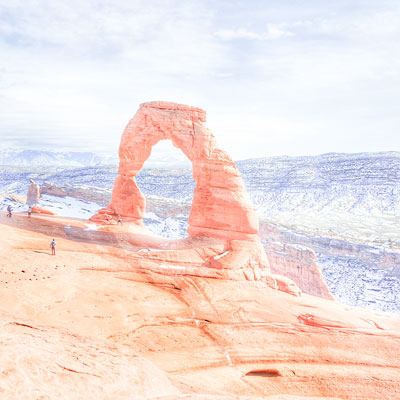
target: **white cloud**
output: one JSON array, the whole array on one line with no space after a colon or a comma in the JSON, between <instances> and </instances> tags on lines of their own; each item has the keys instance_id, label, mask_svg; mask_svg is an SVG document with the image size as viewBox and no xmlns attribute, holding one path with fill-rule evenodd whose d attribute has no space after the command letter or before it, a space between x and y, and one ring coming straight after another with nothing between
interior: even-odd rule
<instances>
[{"instance_id":1,"label":"white cloud","mask_svg":"<svg viewBox=\"0 0 400 400\"><path fill-rule=\"evenodd\" d=\"M300 4L283 4L279 1L263 2L249 0L246 4L227 2L162 0L84 0L16 0L11 2L0 1L0 134L2 138L16 137L80 147L85 143L116 150L123 128L142 101L167 100L204 107L210 116L211 127L221 146L237 158L284 153L303 154L330 151L346 151L346 143L352 143L352 150L369 143L369 147L400 149L399 135L395 133L400 125L400 113L397 106L400 87L399 6L394 2L373 0L353 8L344 0L333 3L308 0ZM373 137L374 132L384 132L385 143Z\"/></svg>"},{"instance_id":2,"label":"white cloud","mask_svg":"<svg viewBox=\"0 0 400 400\"><path fill-rule=\"evenodd\" d=\"M260 33L254 32L243 28L235 29L220 29L215 32L215 36L223 40L227 41L239 39L258 40L264 41L267 40L281 39L281 38L293 36L293 33L277 25L272 24L268 24L266 30Z\"/></svg>"}]
</instances>

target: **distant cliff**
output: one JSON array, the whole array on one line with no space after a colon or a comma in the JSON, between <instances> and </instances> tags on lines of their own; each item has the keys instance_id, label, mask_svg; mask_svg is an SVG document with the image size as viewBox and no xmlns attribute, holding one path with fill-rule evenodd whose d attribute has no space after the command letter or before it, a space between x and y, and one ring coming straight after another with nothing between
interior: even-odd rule
<instances>
[{"instance_id":1,"label":"distant cliff","mask_svg":"<svg viewBox=\"0 0 400 400\"><path fill-rule=\"evenodd\" d=\"M343 238L373 242L400 247L400 152L384 152L378 153L343 154L326 154L318 156L300 157L279 157L248 160L236 162L242 173L253 202L262 216L272 222L315 233L333 235Z\"/></svg>"}]
</instances>

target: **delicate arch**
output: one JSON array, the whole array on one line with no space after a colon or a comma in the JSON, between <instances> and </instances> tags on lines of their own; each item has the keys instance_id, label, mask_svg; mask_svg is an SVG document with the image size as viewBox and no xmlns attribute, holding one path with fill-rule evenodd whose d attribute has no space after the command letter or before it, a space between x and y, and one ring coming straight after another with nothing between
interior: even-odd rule
<instances>
[{"instance_id":1,"label":"delicate arch","mask_svg":"<svg viewBox=\"0 0 400 400\"><path fill-rule=\"evenodd\" d=\"M120 164L117 177L114 184L111 203L103 213L108 212L123 216L125 220L140 224L145 213L146 201L136 183L135 177L150 155L152 147L161 140L168 139L188 157L193 167L193 177L196 182L191 210L188 222L188 233L192 236L199 235L214 236L234 239L247 238L258 233L258 218L252 205L240 174L229 155L217 147L214 136L204 124L206 120L206 112L199 108L168 102L152 102L142 104L136 114L129 122L122 135L119 151Z\"/></svg>"}]
</instances>

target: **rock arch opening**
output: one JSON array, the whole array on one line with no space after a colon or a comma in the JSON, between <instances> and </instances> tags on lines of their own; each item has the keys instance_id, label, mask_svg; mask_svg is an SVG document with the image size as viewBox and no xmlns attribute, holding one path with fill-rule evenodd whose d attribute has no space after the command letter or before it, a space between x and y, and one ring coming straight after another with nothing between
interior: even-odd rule
<instances>
[{"instance_id":1,"label":"rock arch opening","mask_svg":"<svg viewBox=\"0 0 400 400\"><path fill-rule=\"evenodd\" d=\"M144 227L152 232L169 239L178 239L183 238L187 235L188 221L195 185L193 177L192 165L181 150L173 146L171 140L162 140L153 146L149 157L144 163L143 167L136 176L136 181L139 189L146 198L146 209L143 218Z\"/></svg>"}]
</instances>

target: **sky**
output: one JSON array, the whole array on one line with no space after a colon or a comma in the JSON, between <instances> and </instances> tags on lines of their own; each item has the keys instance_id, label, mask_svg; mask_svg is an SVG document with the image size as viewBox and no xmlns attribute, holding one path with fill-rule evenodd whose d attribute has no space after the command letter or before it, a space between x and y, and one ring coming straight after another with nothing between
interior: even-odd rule
<instances>
[{"instance_id":1,"label":"sky","mask_svg":"<svg viewBox=\"0 0 400 400\"><path fill-rule=\"evenodd\" d=\"M0 146L117 153L122 131L141 103L154 100L171 101L201 107L207 111L207 125L215 135L218 145L235 159L282 155L311 155L331 152L400 151L400 2L396 0L241 0L111 0L0 0Z\"/></svg>"}]
</instances>

